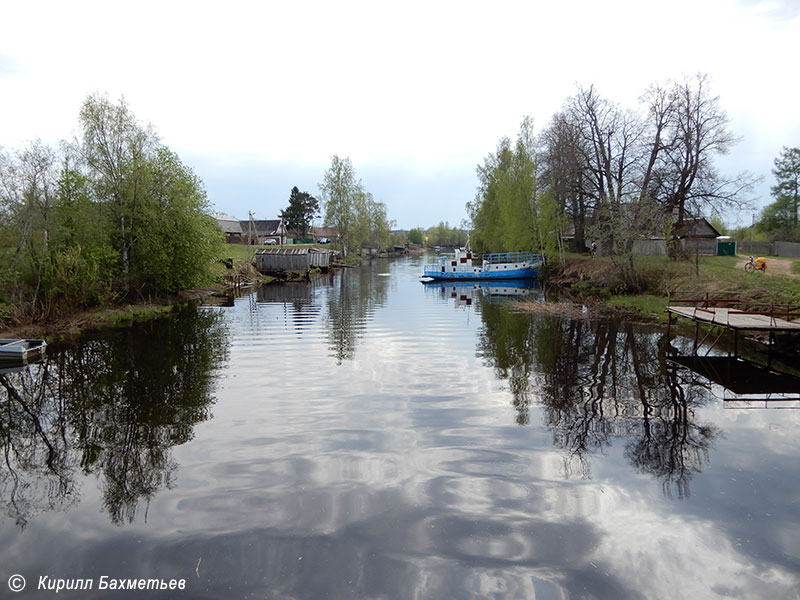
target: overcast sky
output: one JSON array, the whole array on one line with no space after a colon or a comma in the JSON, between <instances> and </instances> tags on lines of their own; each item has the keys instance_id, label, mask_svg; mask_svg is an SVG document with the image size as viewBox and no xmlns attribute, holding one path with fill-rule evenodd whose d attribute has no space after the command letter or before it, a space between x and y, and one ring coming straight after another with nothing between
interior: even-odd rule
<instances>
[{"instance_id":1,"label":"overcast sky","mask_svg":"<svg viewBox=\"0 0 800 600\"><path fill-rule=\"evenodd\" d=\"M743 138L732 153L717 163L725 174L746 170L765 179L756 191L758 205L768 203L772 163L783 146L800 146L799 76L800 1L737 0L605 1L377 2L173 2L169 1L15 2L3 1L0 31L0 146L14 150L35 138L54 143L74 136L80 104L89 93L101 92L116 100L123 96L140 121L152 123L165 143L202 177L214 209L244 219L251 210L257 218L274 218L286 206L292 185L315 194L332 155L349 156L366 189L385 204L399 227L429 226L444 220L455 226L466 217L465 203L473 198L477 181L474 169L504 136L514 137L525 114L541 129L579 85L594 85L602 96L631 109L649 84L706 72L731 121L731 130ZM750 222L751 213L725 216L731 221Z\"/></svg>"}]
</instances>

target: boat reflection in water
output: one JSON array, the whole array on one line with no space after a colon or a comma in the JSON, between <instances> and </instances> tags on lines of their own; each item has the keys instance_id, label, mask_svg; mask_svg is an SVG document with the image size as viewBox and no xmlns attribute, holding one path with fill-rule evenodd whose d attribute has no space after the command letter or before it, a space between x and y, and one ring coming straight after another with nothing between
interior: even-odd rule
<instances>
[{"instance_id":1,"label":"boat reflection in water","mask_svg":"<svg viewBox=\"0 0 800 600\"><path fill-rule=\"evenodd\" d=\"M491 281L423 281L426 292L436 295L443 299L453 298L456 306L471 306L473 302L480 298L491 303L505 302L514 299L544 300L544 294L537 279L526 278Z\"/></svg>"}]
</instances>

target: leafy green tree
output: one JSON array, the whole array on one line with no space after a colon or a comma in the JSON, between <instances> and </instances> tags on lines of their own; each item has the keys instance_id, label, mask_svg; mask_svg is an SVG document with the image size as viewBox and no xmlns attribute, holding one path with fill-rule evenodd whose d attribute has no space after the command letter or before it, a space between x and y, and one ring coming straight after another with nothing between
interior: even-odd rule
<instances>
[{"instance_id":1,"label":"leafy green tree","mask_svg":"<svg viewBox=\"0 0 800 600\"><path fill-rule=\"evenodd\" d=\"M366 191L360 181L356 179L355 171L349 158L342 159L334 154L329 168L323 176L323 181L319 186L320 194L325 206L325 222L328 226L336 228L339 232L342 254L346 257L349 251L358 247L363 243L369 243L380 248L387 247L391 239L391 223L387 218L386 208L383 203L375 201L371 193Z\"/></svg>"},{"instance_id":2,"label":"leafy green tree","mask_svg":"<svg viewBox=\"0 0 800 600\"><path fill-rule=\"evenodd\" d=\"M150 174L146 208L139 222L148 225L137 232L135 262L132 266L138 281L143 282L146 288L170 293L203 285L209 282L210 273L209 266L219 254L222 238L217 229L215 221L208 216L208 205L205 192L200 181L190 168L183 164L175 153L162 146L149 159Z\"/></svg>"},{"instance_id":3,"label":"leafy green tree","mask_svg":"<svg viewBox=\"0 0 800 600\"><path fill-rule=\"evenodd\" d=\"M426 237L429 244L435 246L462 247L466 245L468 236L464 231L456 227L450 227L448 223L443 221L427 230Z\"/></svg>"},{"instance_id":4,"label":"leafy green tree","mask_svg":"<svg viewBox=\"0 0 800 600\"><path fill-rule=\"evenodd\" d=\"M388 220L386 206L383 202L375 201L371 194L367 194L366 210L366 214L368 226L368 240L370 244L380 249L386 249L391 244L392 238L391 229L392 223Z\"/></svg>"},{"instance_id":5,"label":"leafy green tree","mask_svg":"<svg viewBox=\"0 0 800 600\"><path fill-rule=\"evenodd\" d=\"M784 147L779 157L775 159L775 167L772 172L778 182L771 189L773 196L777 202L787 207L787 211L791 219L791 225L795 228L798 224L798 212L800 208L800 148L788 148Z\"/></svg>"},{"instance_id":6,"label":"leafy green tree","mask_svg":"<svg viewBox=\"0 0 800 600\"><path fill-rule=\"evenodd\" d=\"M523 121L515 146L509 169L499 175L497 194L501 219L503 226L501 234L502 249L507 251L526 250L537 246L536 241L537 233L536 229L538 208L537 203L536 154L534 146L533 127L532 119L526 117Z\"/></svg>"},{"instance_id":7,"label":"leafy green tree","mask_svg":"<svg viewBox=\"0 0 800 600\"><path fill-rule=\"evenodd\" d=\"M201 181L176 155L160 143L151 129L141 126L123 102L115 105L103 97L89 96L83 104L80 115L82 135L73 145L63 144L58 152L36 141L14 155L0 152L0 318L37 319L82 306L112 301L130 292L146 295L177 291L206 283L211 276L211 263L216 257L223 238L206 212L208 207Z\"/></svg>"},{"instance_id":8,"label":"leafy green tree","mask_svg":"<svg viewBox=\"0 0 800 600\"><path fill-rule=\"evenodd\" d=\"M800 227L798 223L798 212L800 212L800 148L791 148L783 147L780 156L774 160L775 167L772 172L777 182L770 190L775 201L763 208L755 228L769 239L779 239L789 241L800 241Z\"/></svg>"},{"instance_id":9,"label":"leafy green tree","mask_svg":"<svg viewBox=\"0 0 800 600\"><path fill-rule=\"evenodd\" d=\"M172 152L160 143L151 127L142 126L128 108L124 100L115 105L105 97L89 96L83 104L80 114L83 135L77 149L84 159L95 200L104 210L115 231L111 241L120 258L119 269L122 290L143 293L173 292L207 282L210 264L222 240L206 213L208 206L202 184L192 171Z\"/></svg>"},{"instance_id":10,"label":"leafy green tree","mask_svg":"<svg viewBox=\"0 0 800 600\"><path fill-rule=\"evenodd\" d=\"M500 139L496 152L485 159L484 165L478 168L479 186L475 201L468 206L472 221L472 234L471 243L476 252L494 252L528 250L541 246L541 236L537 227L538 211L537 158L532 120L526 117L523 121L516 141L513 146L508 138Z\"/></svg>"},{"instance_id":11,"label":"leafy green tree","mask_svg":"<svg viewBox=\"0 0 800 600\"><path fill-rule=\"evenodd\" d=\"M320 208L318 200L305 191L301 192L296 186L291 189L288 206L280 214L286 225L289 230L302 233L302 237L307 237L310 226L313 220L319 213Z\"/></svg>"},{"instance_id":12,"label":"leafy green tree","mask_svg":"<svg viewBox=\"0 0 800 600\"><path fill-rule=\"evenodd\" d=\"M48 291L52 301L67 310L73 310L81 306L100 304L113 300L113 274L119 261L119 255L112 245L113 225L106 220L106 215L93 200L88 180L69 159L65 158L58 182L54 215L53 240L49 253L49 271Z\"/></svg>"},{"instance_id":13,"label":"leafy green tree","mask_svg":"<svg viewBox=\"0 0 800 600\"><path fill-rule=\"evenodd\" d=\"M424 244L425 239L425 235L423 229L416 227L409 230L408 235L408 241L412 244L417 244L421 246Z\"/></svg>"},{"instance_id":14,"label":"leafy green tree","mask_svg":"<svg viewBox=\"0 0 800 600\"><path fill-rule=\"evenodd\" d=\"M148 167L147 160L158 143L157 137L150 127L142 127L123 100L114 105L106 96L95 95L87 97L80 110L79 120L82 131L82 137L77 147L87 167L87 173L94 189L95 199L104 206L117 230L112 242L120 255L120 269L124 280L130 275L131 254L136 252L137 234L148 225L140 221L148 203L146 196L152 171Z\"/></svg>"},{"instance_id":15,"label":"leafy green tree","mask_svg":"<svg viewBox=\"0 0 800 600\"><path fill-rule=\"evenodd\" d=\"M553 190L549 190L540 196L537 229L539 237L539 249L551 262L557 255L563 264L564 252L563 241L565 232L569 222L565 213L557 199Z\"/></svg>"},{"instance_id":16,"label":"leafy green tree","mask_svg":"<svg viewBox=\"0 0 800 600\"><path fill-rule=\"evenodd\" d=\"M513 156L510 139L502 138L499 142L495 153L489 155L477 169L479 184L475 199L467 206L472 225L471 246L478 253L502 250L502 241L503 223L500 211L499 189L505 173L510 169Z\"/></svg>"},{"instance_id":17,"label":"leafy green tree","mask_svg":"<svg viewBox=\"0 0 800 600\"><path fill-rule=\"evenodd\" d=\"M356 217L356 209L357 195L363 192L361 182L356 177L355 171L349 158L342 159L337 155L333 155L329 169L323 174L323 182L319 185L320 195L325 207L325 224L338 230L343 257L347 257L348 251L356 245L358 236Z\"/></svg>"}]
</instances>

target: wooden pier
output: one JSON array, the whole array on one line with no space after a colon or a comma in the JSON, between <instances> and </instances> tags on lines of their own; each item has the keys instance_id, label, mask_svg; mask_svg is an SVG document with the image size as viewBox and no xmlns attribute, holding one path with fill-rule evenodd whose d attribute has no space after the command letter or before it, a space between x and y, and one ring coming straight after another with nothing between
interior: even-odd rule
<instances>
[{"instance_id":1,"label":"wooden pier","mask_svg":"<svg viewBox=\"0 0 800 600\"><path fill-rule=\"evenodd\" d=\"M736 308L691 306L682 307L676 306L668 306L666 310L673 315L686 318L705 323L737 330L784 332L800 332L800 322L790 321L776 315L787 316L787 313L777 313L773 312L759 313L744 311ZM800 317L800 313L795 316Z\"/></svg>"},{"instance_id":2,"label":"wooden pier","mask_svg":"<svg viewBox=\"0 0 800 600\"><path fill-rule=\"evenodd\" d=\"M667 310L668 316L668 339L673 318L683 317L694 321L696 326L693 354L706 342L715 330L721 330L706 353L710 352L726 331L733 334L733 356L738 356L738 335L741 330L768 334L768 367L771 363L772 349L776 342L776 333L800 333L800 306L759 303L743 300L736 293L694 293L670 294ZM703 339L699 340L700 324L706 324L711 326ZM728 354L732 354L729 346Z\"/></svg>"}]
</instances>

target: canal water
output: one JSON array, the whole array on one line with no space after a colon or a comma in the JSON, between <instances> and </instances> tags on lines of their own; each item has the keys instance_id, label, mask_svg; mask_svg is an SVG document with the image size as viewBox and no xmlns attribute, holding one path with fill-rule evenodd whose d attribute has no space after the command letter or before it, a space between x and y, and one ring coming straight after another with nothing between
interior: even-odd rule
<instances>
[{"instance_id":1,"label":"canal water","mask_svg":"<svg viewBox=\"0 0 800 600\"><path fill-rule=\"evenodd\" d=\"M218 307L202 307L170 318L85 339L75 346L50 352L42 363L0 373L0 566L0 597L55 598L54 584L92 586L80 591L60 590L58 597L74 597L348 599L800 598L800 413L793 404L726 403L722 388L666 360L665 331L612 321L575 320L510 311L509 297L540 298L538 289L424 286L418 280L425 257L376 261L304 284L266 287ZM128 585L181 583L183 590L110 591L109 580ZM18 584L24 576L27 588L13 596L7 589Z\"/></svg>"}]
</instances>

